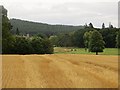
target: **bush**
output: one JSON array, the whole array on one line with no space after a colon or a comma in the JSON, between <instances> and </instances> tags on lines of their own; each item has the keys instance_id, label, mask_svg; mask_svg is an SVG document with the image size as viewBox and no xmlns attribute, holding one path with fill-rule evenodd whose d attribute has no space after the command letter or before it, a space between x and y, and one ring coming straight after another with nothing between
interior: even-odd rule
<instances>
[{"instance_id":1,"label":"bush","mask_svg":"<svg viewBox=\"0 0 120 90\"><path fill-rule=\"evenodd\" d=\"M16 39L14 43L13 54L31 54L34 50L30 42L32 42L30 40L23 37L16 37Z\"/></svg>"},{"instance_id":2,"label":"bush","mask_svg":"<svg viewBox=\"0 0 120 90\"><path fill-rule=\"evenodd\" d=\"M49 40L50 39L44 39L39 37L35 37L31 39L31 38L17 37L15 37L15 40L13 44L13 45L14 46L9 49L10 50L10 54L52 54L53 52L53 46Z\"/></svg>"}]
</instances>

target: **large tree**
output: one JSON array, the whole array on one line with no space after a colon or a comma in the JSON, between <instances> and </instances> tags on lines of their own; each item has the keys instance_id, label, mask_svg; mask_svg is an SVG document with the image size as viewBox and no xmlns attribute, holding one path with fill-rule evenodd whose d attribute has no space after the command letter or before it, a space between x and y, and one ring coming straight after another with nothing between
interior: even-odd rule
<instances>
[{"instance_id":1,"label":"large tree","mask_svg":"<svg viewBox=\"0 0 120 90\"><path fill-rule=\"evenodd\" d=\"M89 43L89 51L92 52L96 52L96 55L98 55L98 52L103 52L103 50L105 47L104 48L105 42L104 43L103 38L101 34L96 30L94 30L91 35Z\"/></svg>"},{"instance_id":2,"label":"large tree","mask_svg":"<svg viewBox=\"0 0 120 90\"><path fill-rule=\"evenodd\" d=\"M12 46L13 48L13 44L14 38L13 38L11 33L10 32L10 31L12 27L9 20L7 16L7 11L3 6L2 9L2 53L10 53L11 51Z\"/></svg>"}]
</instances>

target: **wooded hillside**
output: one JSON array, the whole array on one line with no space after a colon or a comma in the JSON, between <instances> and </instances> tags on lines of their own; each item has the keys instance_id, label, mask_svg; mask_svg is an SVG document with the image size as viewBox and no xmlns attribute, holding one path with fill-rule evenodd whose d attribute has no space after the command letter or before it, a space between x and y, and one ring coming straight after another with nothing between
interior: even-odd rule
<instances>
[{"instance_id":1,"label":"wooded hillside","mask_svg":"<svg viewBox=\"0 0 120 90\"><path fill-rule=\"evenodd\" d=\"M29 33L31 35L37 34L40 33L46 34L47 36L54 35L61 33L67 33L72 31L76 31L85 27L81 26L76 26L62 25L53 25L41 23L26 21L18 19L10 19L11 25L13 26L12 30L12 34L13 32L15 34L17 29L18 27L18 29L20 33L20 34L24 34Z\"/></svg>"}]
</instances>

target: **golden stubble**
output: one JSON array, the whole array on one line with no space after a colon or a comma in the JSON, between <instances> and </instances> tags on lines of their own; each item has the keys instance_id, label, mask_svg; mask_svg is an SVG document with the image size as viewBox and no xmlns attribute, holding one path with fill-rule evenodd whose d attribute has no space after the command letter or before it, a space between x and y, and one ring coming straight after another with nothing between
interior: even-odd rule
<instances>
[{"instance_id":1,"label":"golden stubble","mask_svg":"<svg viewBox=\"0 0 120 90\"><path fill-rule=\"evenodd\" d=\"M3 82L2 87L5 88L117 88L118 86L118 58L117 56L113 56L97 55L99 56L94 55L90 55L70 54L54 54L52 55L3 55L2 58L2 68Z\"/></svg>"}]
</instances>

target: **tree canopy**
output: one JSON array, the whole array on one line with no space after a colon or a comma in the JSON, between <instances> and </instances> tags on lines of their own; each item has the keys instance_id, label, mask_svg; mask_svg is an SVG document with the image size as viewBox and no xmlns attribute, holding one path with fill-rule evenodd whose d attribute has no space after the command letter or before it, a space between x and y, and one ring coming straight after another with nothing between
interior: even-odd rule
<instances>
[{"instance_id":1,"label":"tree canopy","mask_svg":"<svg viewBox=\"0 0 120 90\"><path fill-rule=\"evenodd\" d=\"M11 33L10 32L10 31L12 27L9 20L7 16L7 11L3 6L2 11L3 11L2 18L2 53L10 53L10 50L13 46L14 39Z\"/></svg>"},{"instance_id":2,"label":"tree canopy","mask_svg":"<svg viewBox=\"0 0 120 90\"><path fill-rule=\"evenodd\" d=\"M26 35L24 34L29 33L31 35L35 35L39 33L42 33L49 37L49 36L54 35L58 35L60 33L68 33L72 31L78 31L76 30L84 28L84 26L77 26L63 25L53 25L42 23L40 23L28 21L17 19L10 19L11 25L13 26L12 31L13 34L16 34L16 29L18 28L21 35Z\"/></svg>"},{"instance_id":3,"label":"tree canopy","mask_svg":"<svg viewBox=\"0 0 120 90\"><path fill-rule=\"evenodd\" d=\"M103 22L101 30L100 28L94 28L93 24L91 22L88 26L87 24L84 26L78 26L60 25L52 25L41 23L39 23L27 21L17 19L13 19L9 20L7 16L7 10L3 8L2 21L2 38L3 36L2 43L3 48L2 49L3 53L9 53L28 54L32 54L30 53L37 54L49 54L53 53L53 46L68 47L76 47L85 48L92 52L102 52L104 48L104 46L107 48L112 48L119 47L119 32L118 32L120 29L113 27L113 25L109 24L109 27L105 27L105 25ZM20 47L21 51L19 49ZM27 33L27 37L26 35ZM105 45L104 43L105 41ZM24 51L25 50L27 51Z\"/></svg>"},{"instance_id":4,"label":"tree canopy","mask_svg":"<svg viewBox=\"0 0 120 90\"><path fill-rule=\"evenodd\" d=\"M119 30L116 36L116 47L119 48L120 48L120 30Z\"/></svg>"},{"instance_id":5,"label":"tree canopy","mask_svg":"<svg viewBox=\"0 0 120 90\"><path fill-rule=\"evenodd\" d=\"M90 37L89 46L89 51L92 52L96 52L96 55L98 55L98 52L103 52L103 50L105 47L104 48L105 42L104 43L103 38L101 34L96 30L95 30L93 31L92 32Z\"/></svg>"},{"instance_id":6,"label":"tree canopy","mask_svg":"<svg viewBox=\"0 0 120 90\"><path fill-rule=\"evenodd\" d=\"M2 16L2 53L5 54L52 54L53 52L53 46L50 41L46 36L46 39L43 35L39 35L35 37L20 36L19 33L20 33L18 27L16 30L16 35L13 35L11 32L12 27L9 20L7 16L7 13L3 13ZM7 11L5 10L7 9L3 10L3 11ZM4 9L3 7L2 9Z\"/></svg>"}]
</instances>

